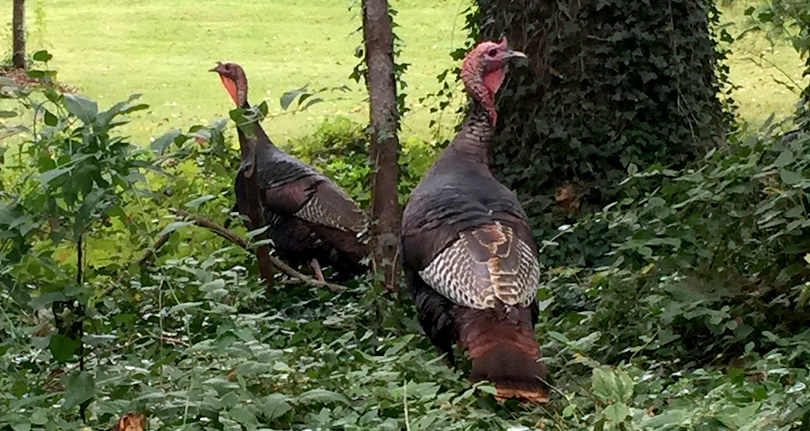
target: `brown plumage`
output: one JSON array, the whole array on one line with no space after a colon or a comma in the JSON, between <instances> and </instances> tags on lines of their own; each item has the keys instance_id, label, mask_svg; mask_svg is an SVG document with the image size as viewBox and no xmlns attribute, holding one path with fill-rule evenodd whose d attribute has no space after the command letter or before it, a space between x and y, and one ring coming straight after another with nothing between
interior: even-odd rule
<instances>
[{"instance_id":1,"label":"brown plumage","mask_svg":"<svg viewBox=\"0 0 810 431\"><path fill-rule=\"evenodd\" d=\"M365 234L365 214L359 207L343 190L327 177L310 166L284 152L274 145L258 122L237 125L242 161L235 185L238 211L250 219L250 212L260 208L268 228L267 234L281 257L295 265L310 263L321 280L320 261L334 267L343 279L366 271L362 260L369 254ZM247 79L242 67L233 63L220 63L211 71L216 71L237 107L250 108L247 99Z\"/></svg>"},{"instance_id":2,"label":"brown plumage","mask_svg":"<svg viewBox=\"0 0 810 431\"><path fill-rule=\"evenodd\" d=\"M458 135L442 154L413 192L403 214L402 245L405 273L413 292L421 325L432 342L454 362L452 346L456 341L465 349L472 363L470 381L489 380L495 384L498 398L517 398L539 402L548 401L545 366L540 360L540 351L533 329L538 317L536 295L539 272L537 250L527 218L516 196L493 177L489 169L487 149L497 118L493 97L503 81L505 64L509 58L524 55L509 50L504 38L501 42L481 42L466 56L462 69L462 79L473 100L472 111Z\"/></svg>"}]
</instances>

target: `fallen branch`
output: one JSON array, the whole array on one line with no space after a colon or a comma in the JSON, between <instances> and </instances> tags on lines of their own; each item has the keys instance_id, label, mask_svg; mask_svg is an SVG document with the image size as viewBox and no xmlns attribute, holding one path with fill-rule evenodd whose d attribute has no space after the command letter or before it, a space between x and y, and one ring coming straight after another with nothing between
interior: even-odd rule
<instances>
[{"instance_id":1,"label":"fallen branch","mask_svg":"<svg viewBox=\"0 0 810 431\"><path fill-rule=\"evenodd\" d=\"M252 250L246 240L228 229L212 221L200 216L191 214L185 211L177 209L171 209L170 211L177 216L182 217L201 227L203 227L249 251ZM339 292L344 291L347 287L340 285L327 282L322 282L299 272L273 256L268 255L269 259L273 266L286 275L293 278L301 280L304 284L317 287L326 287L335 292Z\"/></svg>"}]
</instances>

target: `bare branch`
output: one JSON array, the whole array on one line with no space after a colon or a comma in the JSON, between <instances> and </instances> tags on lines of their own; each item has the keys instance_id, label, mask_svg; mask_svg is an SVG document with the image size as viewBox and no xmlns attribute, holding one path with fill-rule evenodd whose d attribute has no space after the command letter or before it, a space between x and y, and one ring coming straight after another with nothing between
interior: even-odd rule
<instances>
[{"instance_id":1,"label":"bare branch","mask_svg":"<svg viewBox=\"0 0 810 431\"><path fill-rule=\"evenodd\" d=\"M252 249L246 240L228 229L212 221L200 216L191 214L185 211L177 209L171 209L170 211L177 216L182 217L201 227L205 228L249 251ZM327 282L322 282L299 272L273 256L268 255L269 259L273 266L283 273L290 277L301 280L304 284L317 287L326 287L335 292L339 292L344 291L347 287L340 285Z\"/></svg>"}]
</instances>

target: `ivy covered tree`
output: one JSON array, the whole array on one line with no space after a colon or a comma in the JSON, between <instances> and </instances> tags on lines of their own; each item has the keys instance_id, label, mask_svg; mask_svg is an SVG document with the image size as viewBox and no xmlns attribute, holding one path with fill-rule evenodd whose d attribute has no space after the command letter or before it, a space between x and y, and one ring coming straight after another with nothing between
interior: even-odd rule
<instances>
[{"instance_id":1,"label":"ivy covered tree","mask_svg":"<svg viewBox=\"0 0 810 431\"><path fill-rule=\"evenodd\" d=\"M534 0L478 0L477 14L469 24L479 40L507 36L511 44L529 55L527 67L516 67L499 100L499 132L492 148L493 167L503 182L518 192L529 214L535 218L540 239L549 239L557 226L572 220L574 215L602 207L618 198L617 186L630 170L643 169L655 163L679 167L723 141L726 116L719 98L718 55L710 24L718 15L711 0L675 0L654 3L632 0L569 1L553 2Z\"/></svg>"}]
</instances>

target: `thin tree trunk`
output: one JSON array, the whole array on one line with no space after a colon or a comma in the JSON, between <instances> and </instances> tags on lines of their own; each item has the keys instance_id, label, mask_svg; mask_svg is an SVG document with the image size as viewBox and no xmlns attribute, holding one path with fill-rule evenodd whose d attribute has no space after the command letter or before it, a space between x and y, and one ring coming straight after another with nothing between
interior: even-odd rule
<instances>
[{"instance_id":1,"label":"thin tree trunk","mask_svg":"<svg viewBox=\"0 0 810 431\"><path fill-rule=\"evenodd\" d=\"M387 0L363 0L363 24L365 48L365 59L368 71L367 84L370 100L370 113L372 129L372 138L370 150L370 163L373 168L372 181L372 251L375 271L382 272L386 289L396 290L398 266L399 209L397 191L398 169L397 161L399 146L397 134L399 121L397 109L392 26L389 16Z\"/></svg>"},{"instance_id":2,"label":"thin tree trunk","mask_svg":"<svg viewBox=\"0 0 810 431\"><path fill-rule=\"evenodd\" d=\"M25 0L14 0L13 3L12 37L13 41L12 52L12 63L15 68L26 68L26 63L25 58L26 54L25 5Z\"/></svg>"}]
</instances>

